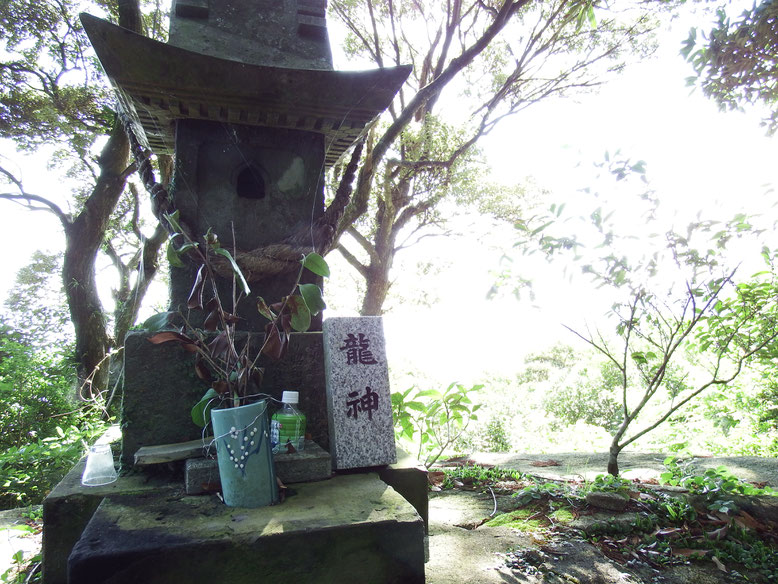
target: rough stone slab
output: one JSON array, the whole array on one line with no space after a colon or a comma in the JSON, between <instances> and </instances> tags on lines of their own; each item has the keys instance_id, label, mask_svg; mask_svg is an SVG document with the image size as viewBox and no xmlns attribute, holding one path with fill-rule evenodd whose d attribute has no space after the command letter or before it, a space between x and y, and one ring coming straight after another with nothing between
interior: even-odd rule
<instances>
[{"instance_id":1,"label":"rough stone slab","mask_svg":"<svg viewBox=\"0 0 778 584\"><path fill-rule=\"evenodd\" d=\"M214 437L210 436L202 439L198 439L180 443L141 447L134 455L134 464L137 466L146 466L156 464L172 462L203 456L207 453L216 451L210 445Z\"/></svg>"},{"instance_id":2,"label":"rough stone slab","mask_svg":"<svg viewBox=\"0 0 778 584\"><path fill-rule=\"evenodd\" d=\"M186 18L207 18L209 10L208 0L175 0L175 16Z\"/></svg>"},{"instance_id":3,"label":"rough stone slab","mask_svg":"<svg viewBox=\"0 0 778 584\"><path fill-rule=\"evenodd\" d=\"M629 502L629 498L618 493L606 492L599 492L595 491L587 494L585 498L586 502L590 505L602 509L618 512L624 511L624 510Z\"/></svg>"},{"instance_id":4,"label":"rough stone slab","mask_svg":"<svg viewBox=\"0 0 778 584\"><path fill-rule=\"evenodd\" d=\"M291 454L277 454L273 456L275 464L276 476L285 484L324 480L332 477L331 456L314 442L310 440L306 440L304 451ZM214 457L210 459L200 458L187 460L185 468L185 492L189 495L196 495L214 492L220 490L220 480L217 461Z\"/></svg>"},{"instance_id":5,"label":"rough stone slab","mask_svg":"<svg viewBox=\"0 0 778 584\"><path fill-rule=\"evenodd\" d=\"M281 453L273 455L277 477L285 484L323 480L331 477L332 473L331 456L313 441L306 439L304 450L293 454Z\"/></svg>"},{"instance_id":6,"label":"rough stone slab","mask_svg":"<svg viewBox=\"0 0 778 584\"><path fill-rule=\"evenodd\" d=\"M220 475L218 469L218 464L216 459L197 458L186 460L185 467L185 491L187 495L198 495L217 492L221 489Z\"/></svg>"},{"instance_id":7,"label":"rough stone slab","mask_svg":"<svg viewBox=\"0 0 778 584\"><path fill-rule=\"evenodd\" d=\"M323 325L325 367L330 445L334 468L341 470L377 466L396 463L396 455L389 381L382 321L381 317L328 318Z\"/></svg>"},{"instance_id":8,"label":"rough stone slab","mask_svg":"<svg viewBox=\"0 0 778 584\"><path fill-rule=\"evenodd\" d=\"M429 529L429 489L427 469L416 459L401 448L397 447L397 463L381 468L378 472L380 478L405 498L417 511L424 521L426 533Z\"/></svg>"},{"instance_id":9,"label":"rough stone slab","mask_svg":"<svg viewBox=\"0 0 778 584\"><path fill-rule=\"evenodd\" d=\"M92 584L108 582L119 584L186 582L192 584L278 582L313 583L424 583L424 533L422 520L411 506L373 473L333 477L330 481L300 484L295 495L279 505L254 509L227 508L214 497L181 497L175 500L165 496L108 498L103 501L69 557L69 582Z\"/></svg>"},{"instance_id":10,"label":"rough stone slab","mask_svg":"<svg viewBox=\"0 0 778 584\"><path fill-rule=\"evenodd\" d=\"M44 524L42 541L43 551L43 576L45 584L67 584L67 559L97 507L106 496L122 494L144 495L149 493L160 494L169 494L181 489L167 482L161 477L153 477L137 474L126 476L120 476L116 482L104 486L88 487L82 486L80 482L87 458L83 458L50 493L43 502L43 514Z\"/></svg>"}]
</instances>

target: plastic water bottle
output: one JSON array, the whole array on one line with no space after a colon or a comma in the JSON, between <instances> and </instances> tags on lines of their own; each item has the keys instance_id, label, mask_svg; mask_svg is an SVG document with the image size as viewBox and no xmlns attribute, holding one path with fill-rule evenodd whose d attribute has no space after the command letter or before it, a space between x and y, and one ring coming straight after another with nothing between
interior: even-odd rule
<instances>
[{"instance_id":1,"label":"plastic water bottle","mask_svg":"<svg viewBox=\"0 0 778 584\"><path fill-rule=\"evenodd\" d=\"M290 453L304 450L306 422L306 417L298 408L299 395L298 391L284 391L282 395L282 408L273 415L271 421L271 444L273 453Z\"/></svg>"}]
</instances>

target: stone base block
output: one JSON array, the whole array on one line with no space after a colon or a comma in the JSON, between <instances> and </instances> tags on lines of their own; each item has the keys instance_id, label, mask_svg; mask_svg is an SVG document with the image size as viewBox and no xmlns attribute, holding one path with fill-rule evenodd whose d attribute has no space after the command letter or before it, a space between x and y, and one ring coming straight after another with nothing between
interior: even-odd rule
<instances>
[{"instance_id":1,"label":"stone base block","mask_svg":"<svg viewBox=\"0 0 778 584\"><path fill-rule=\"evenodd\" d=\"M329 479L332 475L330 455L314 442L306 439L304 450L293 454L281 453L273 455L277 477L285 484L315 481ZM186 461L185 470L185 490L187 495L197 495L216 492L220 489L220 480L217 459L194 458Z\"/></svg>"},{"instance_id":2,"label":"stone base block","mask_svg":"<svg viewBox=\"0 0 778 584\"><path fill-rule=\"evenodd\" d=\"M277 476L284 484L314 481L328 479L332 476L331 455L311 440L306 440L303 451L292 454L284 453L273 454Z\"/></svg>"},{"instance_id":3,"label":"stone base block","mask_svg":"<svg viewBox=\"0 0 778 584\"><path fill-rule=\"evenodd\" d=\"M122 476L115 482L108 485L93 487L83 487L80 482L86 462L84 457L51 492L43 502L43 515L44 523L42 547L43 579L45 584L67 584L67 558L101 501L107 496L121 494L143 495L151 493L169 495L181 490L179 485L159 476L139 475Z\"/></svg>"},{"instance_id":4,"label":"stone base block","mask_svg":"<svg viewBox=\"0 0 778 584\"><path fill-rule=\"evenodd\" d=\"M220 478L216 459L195 458L193 459L188 459L185 464L185 491L187 495L198 495L217 492L221 489Z\"/></svg>"},{"instance_id":5,"label":"stone base block","mask_svg":"<svg viewBox=\"0 0 778 584\"><path fill-rule=\"evenodd\" d=\"M428 532L429 523L428 478L428 471L421 463L398 446L397 450L397 463L384 467L378 471L380 478L405 498L417 511L424 521L425 532Z\"/></svg>"},{"instance_id":6,"label":"stone base block","mask_svg":"<svg viewBox=\"0 0 778 584\"><path fill-rule=\"evenodd\" d=\"M280 505L255 509L227 508L214 497L122 496L106 498L99 506L69 558L69 581L87 584L110 582L114 584L166 584L177 581L192 584L276 582L322 583L424 583L424 529L422 519L403 498L373 473L335 477L331 480L300 484L295 488L296 494Z\"/></svg>"},{"instance_id":7,"label":"stone base block","mask_svg":"<svg viewBox=\"0 0 778 584\"><path fill-rule=\"evenodd\" d=\"M132 468L136 453L143 447L176 444L201 438L201 429L191 422L191 408L207 390L207 386L195 376L193 356L174 343L152 344L147 340L152 334L145 331L134 331L127 335L125 341L124 392L122 402L122 468ZM307 416L307 430L315 441L326 449L330 448L327 417L322 333L310 332L290 334L288 351L282 360L266 363L267 356L260 359L259 366L267 366L261 390L280 400L285 389L300 390L300 408ZM251 336L253 348L261 346L261 337ZM239 337L240 343L247 337Z\"/></svg>"}]
</instances>

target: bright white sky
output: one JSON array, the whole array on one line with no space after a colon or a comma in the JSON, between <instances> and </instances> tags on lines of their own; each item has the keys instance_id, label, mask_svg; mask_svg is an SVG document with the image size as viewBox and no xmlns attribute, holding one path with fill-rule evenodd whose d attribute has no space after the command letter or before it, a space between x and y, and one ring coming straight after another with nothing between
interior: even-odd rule
<instances>
[{"instance_id":1,"label":"bright white sky","mask_svg":"<svg viewBox=\"0 0 778 584\"><path fill-rule=\"evenodd\" d=\"M653 187L660 192L664 208L676 207L685 214L702 209L726 217L740 208L750 212L769 209L777 200L775 194L765 195L767 183L778 184L778 138L765 138L757 114L720 113L715 104L685 87L685 79L691 72L678 53L691 23L679 23L663 40L654 60L631 67L621 78L602 89L597 95L538 104L504 125L483 143L496 180L511 182L534 176L538 184L552 191L552 200L574 199L576 191L585 185L592 161L602 161L604 152L619 149L632 159L645 159ZM458 239L427 239L417 248L398 256L396 274L407 279L397 285L417 297L426 294L433 306L420 306L407 302L389 302L392 311L384 317L388 346L394 369L421 368L438 381L478 382L486 373L515 373L525 352L539 350L556 339L576 342L560 324L580 322L583 316L595 320L602 312L601 298L571 287L555 266L542 264L531 273L537 292L535 305L509 298L488 302L484 296L493 283L492 272L498 265L501 253L495 246L509 250L514 238L510 230L498 233L469 226L467 237ZM28 213L7 202L0 202L4 228L0 235L3 252L0 256L0 295L4 296L18 269L27 263L34 248L61 249L64 239L58 222L46 213ZM22 168L27 191L51 197L60 186L50 186L50 178ZM334 290L353 288L347 266L332 255L328 258L335 269ZM345 296L335 299L330 315L354 314L358 307L356 296L350 299ZM414 275L418 261L434 261L439 271L423 280ZM15 156L7 147L0 150Z\"/></svg>"},{"instance_id":2,"label":"bright white sky","mask_svg":"<svg viewBox=\"0 0 778 584\"><path fill-rule=\"evenodd\" d=\"M778 138L766 138L758 113L719 112L716 104L686 86L685 78L693 73L678 53L691 25L705 26L702 20L679 22L665 35L653 60L630 67L620 78L597 93L574 100L541 102L501 127L483 143L496 178L508 184L532 174L540 185L552 191L551 201L575 203L576 193L587 184L593 162L601 162L605 152L618 150L634 160L645 159L652 187L657 190L666 216L678 215L677 225L685 225L700 210L704 217L727 219L737 212L770 212L778 199L765 185L778 185ZM520 369L523 354L541 350L558 339L576 346L579 341L561 324L576 326L599 320L611 301L564 278L558 265L536 264L528 271L536 290L536 302L519 302L510 297L490 302L484 301L500 254L468 238L462 241L427 242L428 253L454 254L440 262L452 262L436 281L441 299L432 309L415 309L403 305L385 318L389 347L401 362L404 358L442 383L455 380L474 382L485 379L485 373L510 375ZM514 240L508 232L502 242L507 250ZM412 315L419 328L404 328Z\"/></svg>"}]
</instances>

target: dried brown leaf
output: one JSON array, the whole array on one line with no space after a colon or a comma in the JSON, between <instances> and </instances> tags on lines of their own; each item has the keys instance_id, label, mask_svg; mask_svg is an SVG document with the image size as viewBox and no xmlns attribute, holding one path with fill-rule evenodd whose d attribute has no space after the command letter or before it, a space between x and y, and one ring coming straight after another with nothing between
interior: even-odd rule
<instances>
[{"instance_id":1,"label":"dried brown leaf","mask_svg":"<svg viewBox=\"0 0 778 584\"><path fill-rule=\"evenodd\" d=\"M219 323L219 310L214 310L209 313L204 322L203 326L204 330L211 332L216 331L218 327Z\"/></svg>"},{"instance_id":2,"label":"dried brown leaf","mask_svg":"<svg viewBox=\"0 0 778 584\"><path fill-rule=\"evenodd\" d=\"M168 342L177 342L185 351L192 353L198 353L198 347L196 341L181 333L174 331L163 331L148 338L148 341L154 344L160 344Z\"/></svg>"},{"instance_id":3,"label":"dried brown leaf","mask_svg":"<svg viewBox=\"0 0 778 584\"><path fill-rule=\"evenodd\" d=\"M229 338L226 332L222 332L212 340L208 347L210 353L213 357L223 359L227 356L230 349L230 345Z\"/></svg>"},{"instance_id":4,"label":"dried brown leaf","mask_svg":"<svg viewBox=\"0 0 778 584\"><path fill-rule=\"evenodd\" d=\"M767 529L765 525L757 520L751 515L745 511L740 511L735 518L735 522L742 528L757 530L762 530Z\"/></svg>"},{"instance_id":5,"label":"dried brown leaf","mask_svg":"<svg viewBox=\"0 0 778 584\"><path fill-rule=\"evenodd\" d=\"M530 463L531 466L536 467L544 467L561 466L561 462L551 459L543 461L534 461Z\"/></svg>"},{"instance_id":6,"label":"dried brown leaf","mask_svg":"<svg viewBox=\"0 0 778 584\"><path fill-rule=\"evenodd\" d=\"M229 393L229 383L223 380L219 380L212 383L212 387L219 395L223 395Z\"/></svg>"},{"instance_id":7,"label":"dried brown leaf","mask_svg":"<svg viewBox=\"0 0 778 584\"><path fill-rule=\"evenodd\" d=\"M187 302L187 307L190 309L202 309L202 299L205 280L205 266L204 264L199 267L195 282L190 292Z\"/></svg>"},{"instance_id":8,"label":"dried brown leaf","mask_svg":"<svg viewBox=\"0 0 778 584\"><path fill-rule=\"evenodd\" d=\"M195 363L195 372L197 377L209 383L214 380L210 370L206 364L203 360L197 360Z\"/></svg>"},{"instance_id":9,"label":"dried brown leaf","mask_svg":"<svg viewBox=\"0 0 778 584\"><path fill-rule=\"evenodd\" d=\"M720 540L725 538L730 528L726 525L718 529L708 532L706 532L706 536L711 539Z\"/></svg>"}]
</instances>

